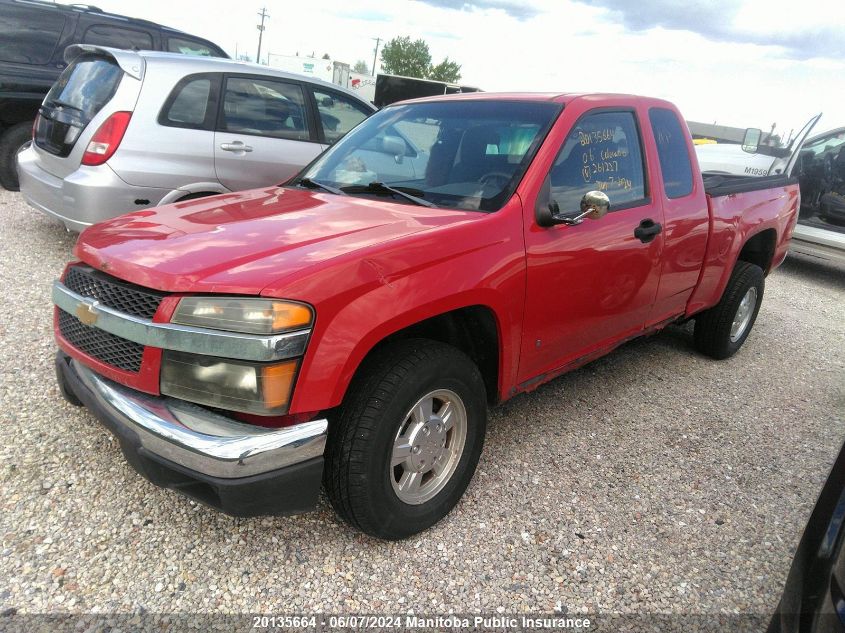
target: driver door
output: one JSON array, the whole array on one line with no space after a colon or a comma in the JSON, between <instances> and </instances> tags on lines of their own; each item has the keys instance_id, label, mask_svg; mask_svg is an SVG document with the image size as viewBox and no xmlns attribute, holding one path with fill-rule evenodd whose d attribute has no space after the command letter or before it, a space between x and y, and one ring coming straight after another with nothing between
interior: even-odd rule
<instances>
[{"instance_id":1,"label":"driver door","mask_svg":"<svg viewBox=\"0 0 845 633\"><path fill-rule=\"evenodd\" d=\"M581 197L590 190L602 190L610 199L610 212L598 220L587 219L574 226L562 224L544 228L536 223L533 206L526 212L527 294L519 375L519 382L525 383L536 377L564 370L599 355L615 344L642 331L656 296L660 268L662 208L649 194L643 149L637 112L630 109L587 111L580 116L570 108L569 119L577 118L565 137L535 203L551 205L562 215L577 216ZM637 229L651 225L647 236Z\"/></svg>"}]
</instances>

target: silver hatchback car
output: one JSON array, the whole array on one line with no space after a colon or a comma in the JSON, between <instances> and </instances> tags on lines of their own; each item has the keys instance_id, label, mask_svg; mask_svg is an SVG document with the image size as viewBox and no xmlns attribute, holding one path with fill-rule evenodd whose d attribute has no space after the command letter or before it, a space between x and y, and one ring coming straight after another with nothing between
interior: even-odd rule
<instances>
[{"instance_id":1,"label":"silver hatchback car","mask_svg":"<svg viewBox=\"0 0 845 633\"><path fill-rule=\"evenodd\" d=\"M17 155L21 191L30 205L62 221L69 230L80 231L90 225L127 212L196 197L278 184L293 176L331 144L376 110L372 105L339 86L253 64L149 51L136 52L84 45L70 46L65 56L70 63L46 97L34 125L33 143Z\"/></svg>"}]
</instances>

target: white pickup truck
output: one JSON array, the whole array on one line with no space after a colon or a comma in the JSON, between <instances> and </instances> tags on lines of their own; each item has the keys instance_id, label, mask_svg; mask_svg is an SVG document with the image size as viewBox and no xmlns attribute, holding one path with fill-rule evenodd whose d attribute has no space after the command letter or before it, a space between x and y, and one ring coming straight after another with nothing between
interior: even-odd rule
<instances>
[{"instance_id":1,"label":"white pickup truck","mask_svg":"<svg viewBox=\"0 0 845 633\"><path fill-rule=\"evenodd\" d=\"M802 202L798 223L793 234L790 251L832 262L845 263L845 127L835 129L805 140L821 115L817 115L811 119L789 146L784 148L757 145L761 134L759 130L749 129L742 145L730 144L710 144L695 146L701 170L706 173L766 177L790 172L788 168L794 156L794 173L800 184Z\"/></svg>"}]
</instances>

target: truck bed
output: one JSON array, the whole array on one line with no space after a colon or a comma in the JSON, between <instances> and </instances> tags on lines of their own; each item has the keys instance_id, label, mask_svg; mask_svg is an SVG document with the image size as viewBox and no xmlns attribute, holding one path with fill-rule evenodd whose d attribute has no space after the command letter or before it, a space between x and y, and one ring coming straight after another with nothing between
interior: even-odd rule
<instances>
[{"instance_id":1,"label":"truck bed","mask_svg":"<svg viewBox=\"0 0 845 633\"><path fill-rule=\"evenodd\" d=\"M798 184L797 178L779 174L767 176L746 176L707 172L702 173L705 191L710 197L716 197L786 186L792 184Z\"/></svg>"}]
</instances>

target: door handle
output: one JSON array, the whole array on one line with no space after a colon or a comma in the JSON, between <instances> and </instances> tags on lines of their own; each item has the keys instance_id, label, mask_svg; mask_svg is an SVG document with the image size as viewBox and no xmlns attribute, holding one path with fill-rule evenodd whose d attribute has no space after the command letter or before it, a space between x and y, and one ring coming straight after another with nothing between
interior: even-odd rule
<instances>
[{"instance_id":1,"label":"door handle","mask_svg":"<svg viewBox=\"0 0 845 633\"><path fill-rule=\"evenodd\" d=\"M235 141L231 143L222 143L220 146L221 149L225 151L236 152L240 151L245 152L249 152L253 151L252 146L246 145L240 141Z\"/></svg>"},{"instance_id":2,"label":"door handle","mask_svg":"<svg viewBox=\"0 0 845 633\"><path fill-rule=\"evenodd\" d=\"M641 221L639 225L634 231L634 236L642 242L647 243L651 242L662 230L662 227L660 223L655 223L652 219L648 218Z\"/></svg>"}]
</instances>

